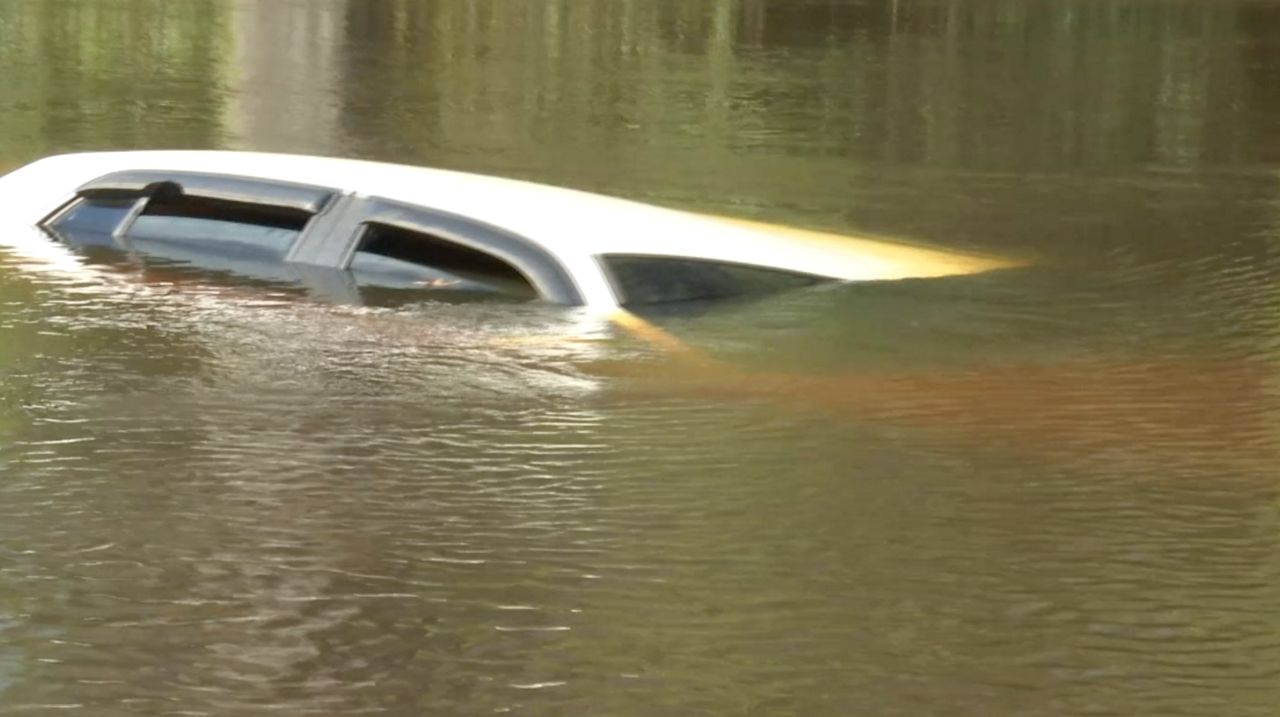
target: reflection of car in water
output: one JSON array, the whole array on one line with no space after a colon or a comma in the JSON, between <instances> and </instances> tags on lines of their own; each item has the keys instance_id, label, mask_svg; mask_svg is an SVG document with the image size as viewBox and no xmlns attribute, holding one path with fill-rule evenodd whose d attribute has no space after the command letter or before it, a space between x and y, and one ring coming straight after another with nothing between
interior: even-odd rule
<instances>
[{"instance_id":1,"label":"reflection of car in water","mask_svg":"<svg viewBox=\"0 0 1280 717\"><path fill-rule=\"evenodd\" d=\"M298 283L319 295L347 301L365 287L446 291L455 296L487 296L612 310L618 307L769 292L827 281L885 280L975 273L1011 265L1008 261L882 241L833 235L695 214L561 188L456 172L330 158L227 152L144 152L81 153L47 158L0 177L0 216L41 228L81 251L110 250L249 277Z\"/></svg>"}]
</instances>

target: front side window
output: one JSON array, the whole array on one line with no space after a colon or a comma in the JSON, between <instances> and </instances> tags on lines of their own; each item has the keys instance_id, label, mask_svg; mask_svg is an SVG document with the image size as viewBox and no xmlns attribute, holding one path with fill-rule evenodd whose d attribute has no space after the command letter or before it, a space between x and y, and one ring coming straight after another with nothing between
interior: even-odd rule
<instances>
[{"instance_id":1,"label":"front side window","mask_svg":"<svg viewBox=\"0 0 1280 717\"><path fill-rule=\"evenodd\" d=\"M824 281L821 277L771 268L700 259L637 255L605 255L602 260L622 305L638 305L716 299L755 294L770 293L804 287Z\"/></svg>"},{"instance_id":2,"label":"front side window","mask_svg":"<svg viewBox=\"0 0 1280 717\"><path fill-rule=\"evenodd\" d=\"M490 254L440 236L387 224L369 223L366 227L348 268L354 273L359 283L390 288L441 290L494 294L521 300L537 299L538 293L523 273L509 263Z\"/></svg>"}]
</instances>

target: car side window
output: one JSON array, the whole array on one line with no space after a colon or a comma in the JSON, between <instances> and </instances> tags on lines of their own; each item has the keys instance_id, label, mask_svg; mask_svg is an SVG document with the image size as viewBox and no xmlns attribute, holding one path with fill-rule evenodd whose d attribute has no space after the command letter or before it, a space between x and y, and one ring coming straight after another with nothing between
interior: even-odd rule
<instances>
[{"instance_id":1,"label":"car side window","mask_svg":"<svg viewBox=\"0 0 1280 717\"><path fill-rule=\"evenodd\" d=\"M387 224L367 223L348 268L355 276L358 283L389 288L433 289L497 294L521 300L531 300L538 297L538 292L524 274L507 262L488 253L437 235Z\"/></svg>"},{"instance_id":2,"label":"car side window","mask_svg":"<svg viewBox=\"0 0 1280 717\"><path fill-rule=\"evenodd\" d=\"M160 193L148 200L143 210L126 229L124 236L128 239L186 244L215 242L227 249L270 255L275 258L282 258L305 227L311 215L301 210L192 196L180 193Z\"/></svg>"},{"instance_id":3,"label":"car side window","mask_svg":"<svg viewBox=\"0 0 1280 717\"><path fill-rule=\"evenodd\" d=\"M79 200L60 214L50 223L51 228L105 234L111 234L125 220L135 207L137 200L132 198L99 198Z\"/></svg>"},{"instance_id":4,"label":"car side window","mask_svg":"<svg viewBox=\"0 0 1280 717\"><path fill-rule=\"evenodd\" d=\"M613 254L601 258L622 305L638 305L725 298L737 296L775 292L804 287L825 281L822 277L776 269L709 260L659 256Z\"/></svg>"}]
</instances>

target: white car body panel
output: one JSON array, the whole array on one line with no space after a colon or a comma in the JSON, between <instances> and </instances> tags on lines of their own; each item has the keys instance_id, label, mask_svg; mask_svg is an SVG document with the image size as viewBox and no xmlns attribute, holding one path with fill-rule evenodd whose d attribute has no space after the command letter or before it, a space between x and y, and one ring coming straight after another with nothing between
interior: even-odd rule
<instances>
[{"instance_id":1,"label":"white car body panel","mask_svg":"<svg viewBox=\"0 0 1280 717\"><path fill-rule=\"evenodd\" d=\"M366 196L375 196L460 215L511 231L546 249L567 268L588 307L613 310L619 302L597 258L607 254L651 255L712 260L774 268L848 281L887 280L969 274L1016 265L1011 261L864 238L857 238L696 214L586 192L521 181L451 171L336 158L224 151L123 151L59 155L37 161L0 178L0 217L33 226L75 196L76 187L109 173L127 170L191 171L315 185Z\"/></svg>"}]
</instances>

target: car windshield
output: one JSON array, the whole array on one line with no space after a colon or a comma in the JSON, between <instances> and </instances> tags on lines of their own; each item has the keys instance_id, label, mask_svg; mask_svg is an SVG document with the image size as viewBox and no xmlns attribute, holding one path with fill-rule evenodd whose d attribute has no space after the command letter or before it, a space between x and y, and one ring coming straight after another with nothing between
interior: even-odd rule
<instances>
[{"instance_id":1,"label":"car windshield","mask_svg":"<svg viewBox=\"0 0 1280 717\"><path fill-rule=\"evenodd\" d=\"M622 255L614 254L603 257L603 262L612 280L621 304L629 306L715 299L776 292L808 286L829 280L821 277L764 267L744 265L711 260L664 256Z\"/></svg>"}]
</instances>

